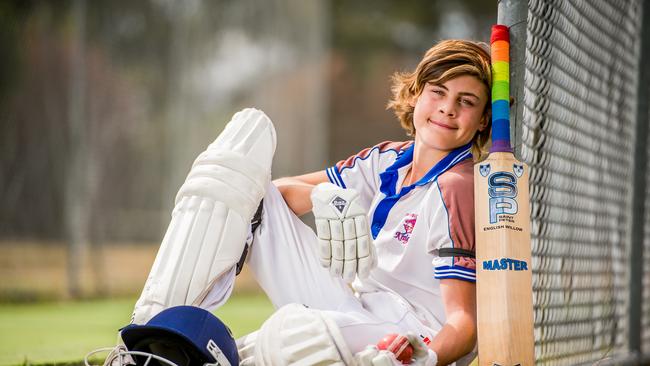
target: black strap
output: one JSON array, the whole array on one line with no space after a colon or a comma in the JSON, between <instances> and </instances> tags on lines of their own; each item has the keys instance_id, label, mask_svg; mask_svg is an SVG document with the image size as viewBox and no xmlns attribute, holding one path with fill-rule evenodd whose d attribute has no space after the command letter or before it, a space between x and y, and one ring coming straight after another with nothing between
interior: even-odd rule
<instances>
[{"instance_id":1,"label":"black strap","mask_svg":"<svg viewBox=\"0 0 650 366\"><path fill-rule=\"evenodd\" d=\"M263 199L259 204L257 209L251 221L251 233L254 237L255 230L260 226L263 206ZM242 254L236 266L236 275L239 275L243 268L244 264L246 260L249 249L249 244L252 245L252 240L251 243L246 243Z\"/></svg>"},{"instance_id":2,"label":"black strap","mask_svg":"<svg viewBox=\"0 0 650 366\"><path fill-rule=\"evenodd\" d=\"M457 248L443 248L439 249L439 257L452 257L456 256L463 257L475 258L475 254L473 251Z\"/></svg>"}]
</instances>

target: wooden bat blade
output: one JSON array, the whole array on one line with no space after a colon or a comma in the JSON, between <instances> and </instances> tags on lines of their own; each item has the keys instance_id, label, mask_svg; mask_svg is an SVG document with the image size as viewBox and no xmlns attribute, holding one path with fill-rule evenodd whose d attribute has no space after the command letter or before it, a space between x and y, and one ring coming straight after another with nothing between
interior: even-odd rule
<instances>
[{"instance_id":1,"label":"wooden bat blade","mask_svg":"<svg viewBox=\"0 0 650 366\"><path fill-rule=\"evenodd\" d=\"M487 159L475 165L475 212L477 283L477 302L479 365L491 366L534 365L534 347L531 258L528 166L516 159L512 153L504 152L496 152L489 155Z\"/></svg>"}]
</instances>

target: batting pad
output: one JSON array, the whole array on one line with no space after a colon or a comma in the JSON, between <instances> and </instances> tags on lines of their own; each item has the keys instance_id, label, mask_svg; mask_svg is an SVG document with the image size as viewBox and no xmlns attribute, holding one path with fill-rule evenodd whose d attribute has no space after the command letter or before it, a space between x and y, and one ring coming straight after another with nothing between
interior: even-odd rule
<instances>
[{"instance_id":1,"label":"batting pad","mask_svg":"<svg viewBox=\"0 0 650 366\"><path fill-rule=\"evenodd\" d=\"M243 253L251 219L264 195L271 176L271 162L276 146L276 134L271 121L263 112L253 109L245 109L235 114L222 133L195 161L184 183L177 194L171 220L142 293L135 307L132 323L143 324L161 311L172 306L183 305L200 306L213 286L225 275L234 277L234 267ZM219 289L225 302L232 288L232 281L224 281L226 289Z\"/></svg>"},{"instance_id":2,"label":"batting pad","mask_svg":"<svg viewBox=\"0 0 650 366\"><path fill-rule=\"evenodd\" d=\"M241 365L286 366L335 365L340 366L353 365L354 359L352 354L345 342L336 323L320 311L311 309L299 304L289 304L280 308L268 319L264 323L255 336L247 340L249 344L254 342L254 359L249 358ZM241 346L246 342L237 341L242 354Z\"/></svg>"}]
</instances>

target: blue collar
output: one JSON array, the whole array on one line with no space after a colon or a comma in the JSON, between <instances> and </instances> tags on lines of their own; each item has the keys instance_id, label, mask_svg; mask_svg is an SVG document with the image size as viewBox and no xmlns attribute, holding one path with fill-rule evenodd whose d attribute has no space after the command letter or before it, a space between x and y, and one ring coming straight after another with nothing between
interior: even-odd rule
<instances>
[{"instance_id":1,"label":"blue collar","mask_svg":"<svg viewBox=\"0 0 650 366\"><path fill-rule=\"evenodd\" d=\"M407 194L417 186L421 186L434 181L443 173L460 162L472 157L470 150L472 144L470 143L452 151L446 156L432 167L419 181L409 186L403 186L398 194L396 190L399 174L398 170L403 167L412 162L413 156L414 144L400 154L393 164L380 174L380 190L385 196L378 204L372 217L371 232L374 240L383 227L391 210L398 200Z\"/></svg>"},{"instance_id":2,"label":"blue collar","mask_svg":"<svg viewBox=\"0 0 650 366\"><path fill-rule=\"evenodd\" d=\"M455 149L432 167L420 180L409 186L402 187L402 190L407 189L409 191L416 186L421 186L436 180L438 176L458 163L471 157L471 142ZM394 163L380 174L381 185L379 190L386 195L391 196L396 194L396 188L399 175L399 169L409 164L413 161L414 143L410 147L403 151Z\"/></svg>"}]
</instances>

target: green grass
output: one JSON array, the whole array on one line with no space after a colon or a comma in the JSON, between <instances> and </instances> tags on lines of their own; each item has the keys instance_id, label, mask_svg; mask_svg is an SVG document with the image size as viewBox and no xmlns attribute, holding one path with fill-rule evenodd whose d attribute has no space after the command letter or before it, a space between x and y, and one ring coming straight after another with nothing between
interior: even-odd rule
<instances>
[{"instance_id":1,"label":"green grass","mask_svg":"<svg viewBox=\"0 0 650 366\"><path fill-rule=\"evenodd\" d=\"M94 349L114 345L118 328L125 325L129 322L135 299L121 299L74 302L31 304L8 304L0 305L0 365L19 365L77 363L82 360L85 354ZM257 329L261 324L273 311L272 306L264 295L236 295L231 298L226 305L216 311L217 316L229 326L237 338Z\"/></svg>"}]
</instances>

